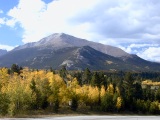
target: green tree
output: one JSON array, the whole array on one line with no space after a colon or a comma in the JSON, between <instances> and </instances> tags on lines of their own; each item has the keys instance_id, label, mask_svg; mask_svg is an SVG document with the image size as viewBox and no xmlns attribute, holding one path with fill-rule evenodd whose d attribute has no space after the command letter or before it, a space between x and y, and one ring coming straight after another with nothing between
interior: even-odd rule
<instances>
[{"instance_id":1,"label":"green tree","mask_svg":"<svg viewBox=\"0 0 160 120\"><path fill-rule=\"evenodd\" d=\"M92 82L90 82L92 86L96 86L100 88L100 82L99 77L97 72L95 72L92 76L91 81Z\"/></svg>"},{"instance_id":2,"label":"green tree","mask_svg":"<svg viewBox=\"0 0 160 120\"><path fill-rule=\"evenodd\" d=\"M30 88L32 92L31 97L32 97L31 108L33 109L37 109L38 108L37 105L36 100L37 102L37 94L38 96L37 91L36 84L34 79L32 79L30 84Z\"/></svg>"},{"instance_id":3,"label":"green tree","mask_svg":"<svg viewBox=\"0 0 160 120\"><path fill-rule=\"evenodd\" d=\"M79 99L77 94L75 93L76 94L72 95L71 102L72 100L71 109L71 110L76 111L78 107L78 101Z\"/></svg>"},{"instance_id":4,"label":"green tree","mask_svg":"<svg viewBox=\"0 0 160 120\"><path fill-rule=\"evenodd\" d=\"M102 97L101 102L101 107L103 111L106 111L109 112L107 111L112 112L114 109L114 104L113 99L113 95L109 94L111 93L107 93Z\"/></svg>"},{"instance_id":5,"label":"green tree","mask_svg":"<svg viewBox=\"0 0 160 120\"><path fill-rule=\"evenodd\" d=\"M40 91L38 89L36 85L36 83L34 79L33 78L30 84L30 88L32 92L31 97L32 97L31 108L33 109L37 109L41 108L41 101L42 103Z\"/></svg>"},{"instance_id":6,"label":"green tree","mask_svg":"<svg viewBox=\"0 0 160 120\"><path fill-rule=\"evenodd\" d=\"M160 102L160 87L155 93L155 100Z\"/></svg>"},{"instance_id":7,"label":"green tree","mask_svg":"<svg viewBox=\"0 0 160 120\"><path fill-rule=\"evenodd\" d=\"M66 68L66 66L62 66L62 67L59 72L61 78L63 78L66 83L67 81L67 76L68 72Z\"/></svg>"},{"instance_id":8,"label":"green tree","mask_svg":"<svg viewBox=\"0 0 160 120\"><path fill-rule=\"evenodd\" d=\"M116 103L116 101L118 96L119 95L115 93L114 95L114 88L112 84L109 84L107 88L106 94L102 97L101 98L101 107L103 111L111 111L109 112L114 111Z\"/></svg>"},{"instance_id":9,"label":"green tree","mask_svg":"<svg viewBox=\"0 0 160 120\"><path fill-rule=\"evenodd\" d=\"M17 65L15 64L12 64L11 69L11 73L15 73L13 72L20 74L20 70L23 68L19 69L21 68Z\"/></svg>"},{"instance_id":10,"label":"green tree","mask_svg":"<svg viewBox=\"0 0 160 120\"><path fill-rule=\"evenodd\" d=\"M84 72L82 80L82 84L89 84L91 79L91 70L90 72L89 68L86 68Z\"/></svg>"},{"instance_id":11,"label":"green tree","mask_svg":"<svg viewBox=\"0 0 160 120\"><path fill-rule=\"evenodd\" d=\"M125 104L125 108L130 109L128 110L133 110L134 105L133 107L134 93L134 83L133 85L134 80L132 75L129 71L129 73L126 73L125 76L125 83L123 84L124 86L125 91L124 89L125 94L124 99L123 97Z\"/></svg>"},{"instance_id":12,"label":"green tree","mask_svg":"<svg viewBox=\"0 0 160 120\"><path fill-rule=\"evenodd\" d=\"M100 85L98 86L102 86L102 85L106 86L107 85L106 80L106 75L104 75L104 72L100 72L98 73L99 79L99 83Z\"/></svg>"},{"instance_id":13,"label":"green tree","mask_svg":"<svg viewBox=\"0 0 160 120\"><path fill-rule=\"evenodd\" d=\"M134 89L133 93L134 92L133 94L135 95L133 97L136 99L142 99L143 93L142 89L141 84L137 83L133 85Z\"/></svg>"}]
</instances>

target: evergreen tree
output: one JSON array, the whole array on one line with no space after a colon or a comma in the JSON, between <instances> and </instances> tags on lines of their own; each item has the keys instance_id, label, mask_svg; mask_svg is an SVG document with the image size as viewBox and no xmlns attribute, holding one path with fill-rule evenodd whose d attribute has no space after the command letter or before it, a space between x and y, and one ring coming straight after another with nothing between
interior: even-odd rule
<instances>
[{"instance_id":1,"label":"evergreen tree","mask_svg":"<svg viewBox=\"0 0 160 120\"><path fill-rule=\"evenodd\" d=\"M125 108L130 109L128 110L133 110L134 105L133 107L134 92L134 86L133 88L134 85L133 84L134 80L132 75L129 71L129 73L126 73L125 76L125 81L124 85L125 93L124 100L125 104Z\"/></svg>"},{"instance_id":2,"label":"evergreen tree","mask_svg":"<svg viewBox=\"0 0 160 120\"><path fill-rule=\"evenodd\" d=\"M155 93L155 100L160 102L160 87Z\"/></svg>"},{"instance_id":3,"label":"evergreen tree","mask_svg":"<svg viewBox=\"0 0 160 120\"><path fill-rule=\"evenodd\" d=\"M102 97L101 102L101 106L102 110L107 112L111 112L115 109L114 108L113 95L109 94L111 93L107 93Z\"/></svg>"},{"instance_id":4,"label":"evergreen tree","mask_svg":"<svg viewBox=\"0 0 160 120\"><path fill-rule=\"evenodd\" d=\"M92 86L95 86L100 87L99 77L97 72L95 72L92 76L91 81L92 82L90 82Z\"/></svg>"},{"instance_id":5,"label":"evergreen tree","mask_svg":"<svg viewBox=\"0 0 160 120\"><path fill-rule=\"evenodd\" d=\"M66 83L67 83L67 76L68 72L66 68L66 66L62 66L62 67L59 72L60 76L60 78L61 76Z\"/></svg>"},{"instance_id":6,"label":"evergreen tree","mask_svg":"<svg viewBox=\"0 0 160 120\"><path fill-rule=\"evenodd\" d=\"M72 99L71 110L76 111L78 107L78 97L75 93L75 95L73 95Z\"/></svg>"},{"instance_id":7,"label":"evergreen tree","mask_svg":"<svg viewBox=\"0 0 160 120\"><path fill-rule=\"evenodd\" d=\"M91 79L91 70L90 72L89 68L86 68L84 72L82 80L82 84L89 84Z\"/></svg>"},{"instance_id":8,"label":"evergreen tree","mask_svg":"<svg viewBox=\"0 0 160 120\"><path fill-rule=\"evenodd\" d=\"M11 69L11 73L15 73L13 72L20 74L20 70L23 68L18 66L19 65L13 64L12 63Z\"/></svg>"}]
</instances>

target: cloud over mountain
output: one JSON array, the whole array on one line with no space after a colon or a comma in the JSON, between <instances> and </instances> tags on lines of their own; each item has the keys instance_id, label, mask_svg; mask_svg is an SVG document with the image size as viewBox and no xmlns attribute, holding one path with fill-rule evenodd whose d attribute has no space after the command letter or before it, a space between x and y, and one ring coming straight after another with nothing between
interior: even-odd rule
<instances>
[{"instance_id":1,"label":"cloud over mountain","mask_svg":"<svg viewBox=\"0 0 160 120\"><path fill-rule=\"evenodd\" d=\"M107 44L107 38L111 38L118 43L124 42L132 42L132 39L137 39L133 42L143 42L139 40L142 38L146 41L145 42L151 39L156 42L160 35L158 30L160 27L159 25L160 17L158 12L156 12L160 6L160 2L156 1L142 0L141 1L135 0L134 1L120 0L113 1L105 0L97 1L99 0L87 0L89 1L81 0L70 0L66 1L66 0L53 1L47 4L40 0L34 0L36 1L28 0L20 0L19 4L15 7L9 11L8 15L12 17L11 21L18 22L24 28L24 32L23 41L26 42L30 42L30 38L34 37L39 36L38 32L45 34L52 32L68 32L80 37L86 30L89 34L85 36L91 39L96 36L100 36L105 39ZM77 33L77 31L84 29L84 31ZM39 40L37 39L32 39L31 41ZM73 33L75 29L77 34ZM121 40L125 38L127 40ZM50 26L48 29L48 24ZM69 4L73 4L72 6Z\"/></svg>"},{"instance_id":2,"label":"cloud over mountain","mask_svg":"<svg viewBox=\"0 0 160 120\"><path fill-rule=\"evenodd\" d=\"M57 33L62 32L73 35L77 37L84 38L89 40L103 43L116 46L127 46L126 48L133 44L160 44L160 33L159 31L160 27L159 22L160 24L160 16L159 12L160 5L160 1L156 0L140 0L142 1L136 0L131 1L127 0L67 0L53 0L52 2L46 3L41 0L20 0L18 5L11 9L8 13L8 15L11 19L8 18L5 22L9 26L16 26L17 23L24 29L22 39L24 43L30 42L37 41L41 38L52 33ZM145 50L136 52L136 54L140 53L145 52ZM5 21L0 18L1 23ZM134 50L129 52L133 53ZM145 49L149 49L150 46ZM158 56L158 60L160 60Z\"/></svg>"},{"instance_id":3,"label":"cloud over mountain","mask_svg":"<svg viewBox=\"0 0 160 120\"><path fill-rule=\"evenodd\" d=\"M9 51L13 49L14 47L6 45L1 45L0 43L0 49L6 50Z\"/></svg>"}]
</instances>

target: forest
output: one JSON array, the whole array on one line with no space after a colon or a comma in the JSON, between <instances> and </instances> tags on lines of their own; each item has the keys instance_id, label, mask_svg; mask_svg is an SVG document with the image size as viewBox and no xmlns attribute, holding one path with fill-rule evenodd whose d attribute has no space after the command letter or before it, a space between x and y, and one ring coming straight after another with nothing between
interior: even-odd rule
<instances>
[{"instance_id":1,"label":"forest","mask_svg":"<svg viewBox=\"0 0 160 120\"><path fill-rule=\"evenodd\" d=\"M53 70L52 68L48 70L41 70L25 68L20 67L14 63L10 68L0 68L0 116L14 116L22 112L32 111L36 111L40 110L44 111L47 110L54 113L58 113L60 109L69 109L73 111L80 109L86 109L90 111L97 111L105 113L129 113L127 112L138 114L160 114L160 73L156 72L125 72L121 71L117 72L101 71L92 71L87 68L83 71L69 71L64 67L60 70Z\"/></svg>"}]
</instances>

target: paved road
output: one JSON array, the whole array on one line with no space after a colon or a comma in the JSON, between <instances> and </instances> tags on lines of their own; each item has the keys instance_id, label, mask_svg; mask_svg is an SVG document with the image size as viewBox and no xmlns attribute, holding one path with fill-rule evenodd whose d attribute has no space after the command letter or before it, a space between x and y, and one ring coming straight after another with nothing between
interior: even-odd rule
<instances>
[{"instance_id":1,"label":"paved road","mask_svg":"<svg viewBox=\"0 0 160 120\"><path fill-rule=\"evenodd\" d=\"M65 116L63 117L54 117L38 118L6 118L2 119L2 117L0 120L160 120L160 116Z\"/></svg>"}]
</instances>

